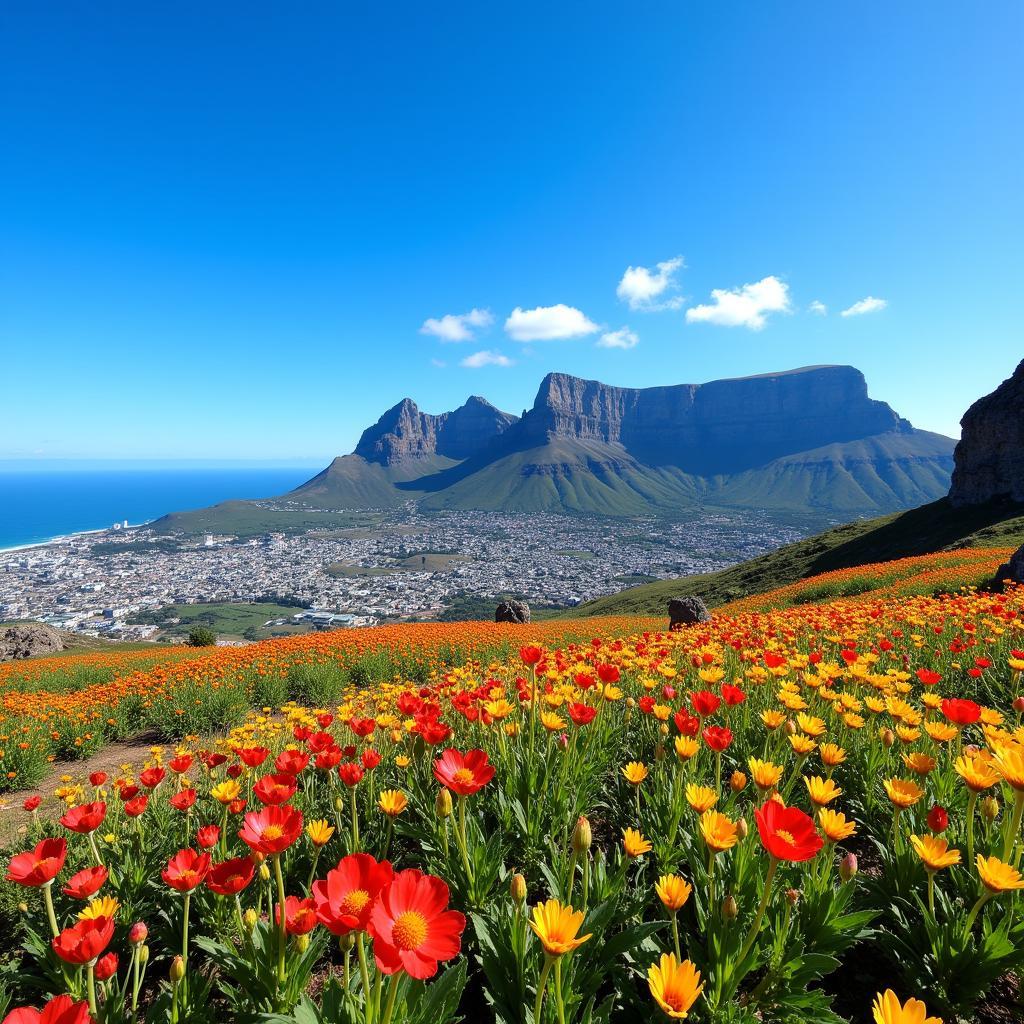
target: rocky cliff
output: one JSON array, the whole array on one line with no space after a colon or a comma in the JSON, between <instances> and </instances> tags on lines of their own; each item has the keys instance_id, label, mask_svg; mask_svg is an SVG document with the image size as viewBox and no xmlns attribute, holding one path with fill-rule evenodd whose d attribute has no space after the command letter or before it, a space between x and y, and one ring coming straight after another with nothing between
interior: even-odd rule
<instances>
[{"instance_id":1,"label":"rocky cliff","mask_svg":"<svg viewBox=\"0 0 1024 1024\"><path fill-rule=\"evenodd\" d=\"M482 398L473 395L464 405L453 411L435 415L422 412L411 399L406 398L383 414L376 424L364 431L354 453L368 461L387 466L438 455L457 460L465 459L483 447L517 420L514 415L500 411Z\"/></svg>"},{"instance_id":2,"label":"rocky cliff","mask_svg":"<svg viewBox=\"0 0 1024 1024\"><path fill-rule=\"evenodd\" d=\"M961 419L962 435L954 453L954 468L949 499L954 506L982 504L996 498L1007 498L1017 502L1024 502L1024 360L1011 376L993 392L974 403Z\"/></svg>"}]
</instances>

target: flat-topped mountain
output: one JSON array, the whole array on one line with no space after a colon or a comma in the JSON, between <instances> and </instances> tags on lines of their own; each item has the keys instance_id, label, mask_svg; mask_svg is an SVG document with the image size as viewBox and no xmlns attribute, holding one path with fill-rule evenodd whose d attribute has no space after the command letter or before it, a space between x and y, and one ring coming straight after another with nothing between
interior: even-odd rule
<instances>
[{"instance_id":1,"label":"flat-topped mountain","mask_svg":"<svg viewBox=\"0 0 1024 1024\"><path fill-rule=\"evenodd\" d=\"M701 503L738 507L834 510L848 515L888 511L920 505L947 492L955 442L940 435L916 429L885 403L869 398L863 374L850 366L817 366L751 377L639 389L620 388L559 373L545 376L532 407L520 419L475 396L455 411L431 416L406 398L364 432L353 454L335 459L330 467L288 496L335 508L391 507L413 499L433 508L571 511L637 515Z\"/></svg>"}]
</instances>

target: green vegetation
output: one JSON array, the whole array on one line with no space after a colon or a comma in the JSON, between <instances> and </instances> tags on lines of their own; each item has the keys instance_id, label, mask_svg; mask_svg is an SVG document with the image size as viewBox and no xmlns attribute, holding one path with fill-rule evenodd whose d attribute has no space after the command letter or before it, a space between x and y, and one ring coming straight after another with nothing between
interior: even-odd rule
<instances>
[{"instance_id":1,"label":"green vegetation","mask_svg":"<svg viewBox=\"0 0 1024 1024\"><path fill-rule=\"evenodd\" d=\"M186 637L193 627L201 626L212 630L219 636L241 637L249 631L247 639L258 638L257 633L268 620L292 616L297 609L285 605L266 603L212 603L208 604L186 604L172 605L153 611L139 612L128 620L134 624L150 624L162 627L162 637Z\"/></svg>"},{"instance_id":2,"label":"green vegetation","mask_svg":"<svg viewBox=\"0 0 1024 1024\"><path fill-rule=\"evenodd\" d=\"M293 534L318 529L366 528L377 524L380 517L369 513L356 513L340 511L317 511L302 505L287 508L267 507L265 503L250 501L232 500L204 509L171 513L155 521L151 528L162 534L183 534L187 536L199 536L207 533L236 536L246 538L274 532Z\"/></svg>"},{"instance_id":3,"label":"green vegetation","mask_svg":"<svg viewBox=\"0 0 1024 1024\"><path fill-rule=\"evenodd\" d=\"M763 593L816 574L859 565L963 547L1015 547L1024 544L1024 505L999 501L980 506L953 508L945 498L906 512L846 524L722 571L647 584L589 602L562 613L559 618L615 614L664 614L670 597L698 595L711 607L756 594Z\"/></svg>"},{"instance_id":4,"label":"green vegetation","mask_svg":"<svg viewBox=\"0 0 1024 1024\"><path fill-rule=\"evenodd\" d=\"M181 550L180 542L172 538L160 538L153 540L123 541L109 541L99 542L91 546L92 555L112 555L129 552L134 553L175 553Z\"/></svg>"},{"instance_id":5,"label":"green vegetation","mask_svg":"<svg viewBox=\"0 0 1024 1024\"><path fill-rule=\"evenodd\" d=\"M471 621L493 621L496 607L503 601L511 599L524 600L521 595L503 594L491 597L484 597L472 594L461 593L449 599L444 610L437 617L437 621L446 622ZM555 613L563 610L555 605L531 604L531 618L536 620L556 617Z\"/></svg>"},{"instance_id":6,"label":"green vegetation","mask_svg":"<svg viewBox=\"0 0 1024 1024\"><path fill-rule=\"evenodd\" d=\"M206 626L193 626L189 631L186 642L188 646L195 647L204 647L215 646L217 639L217 635L213 630Z\"/></svg>"}]
</instances>

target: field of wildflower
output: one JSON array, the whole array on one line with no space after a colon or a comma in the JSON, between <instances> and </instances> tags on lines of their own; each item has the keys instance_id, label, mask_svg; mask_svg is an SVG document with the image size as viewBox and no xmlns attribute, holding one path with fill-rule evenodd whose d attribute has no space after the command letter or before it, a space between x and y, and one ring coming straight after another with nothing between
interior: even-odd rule
<instances>
[{"instance_id":1,"label":"field of wildflower","mask_svg":"<svg viewBox=\"0 0 1024 1024\"><path fill-rule=\"evenodd\" d=\"M770 610L729 611L671 634L652 621L590 620L523 628L415 626L309 638L223 652L173 652L148 667L102 669L60 715L135 716L167 736L198 735L156 746L145 764L84 775L24 801L32 822L8 854L0 1019L8 1023L442 1024L453 1020L556 1024L684 1019L717 1024L933 1023L984 1020L997 990L1004 1021L1024 1019L1014 993L1024 954L1021 818L1024 811L1023 591L992 594L966 588L944 596L873 593ZM44 671L7 670L5 714L56 734L58 692ZM188 706L216 704L223 691L243 710L219 719Z\"/></svg>"}]
</instances>

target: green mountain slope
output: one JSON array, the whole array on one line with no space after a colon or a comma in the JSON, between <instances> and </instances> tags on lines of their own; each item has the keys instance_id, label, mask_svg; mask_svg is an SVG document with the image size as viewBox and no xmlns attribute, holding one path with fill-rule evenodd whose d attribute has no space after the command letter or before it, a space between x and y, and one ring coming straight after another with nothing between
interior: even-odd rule
<instances>
[{"instance_id":1,"label":"green mountain slope","mask_svg":"<svg viewBox=\"0 0 1024 1024\"><path fill-rule=\"evenodd\" d=\"M321 473L285 496L288 500L301 501L318 507L357 509L397 507L423 493L414 489L402 490L395 486L450 469L457 461L437 455L428 456L390 465L370 461L359 455L352 454L337 458Z\"/></svg>"},{"instance_id":2,"label":"green mountain slope","mask_svg":"<svg viewBox=\"0 0 1024 1024\"><path fill-rule=\"evenodd\" d=\"M618 614L664 614L669 598L690 595L701 596L710 607L780 587L805 577L832 570L966 546L1004 547L1024 545L1024 505L1000 501L955 509L945 498L909 511L843 525L719 572L647 584L589 602L562 613L566 617Z\"/></svg>"}]
</instances>

